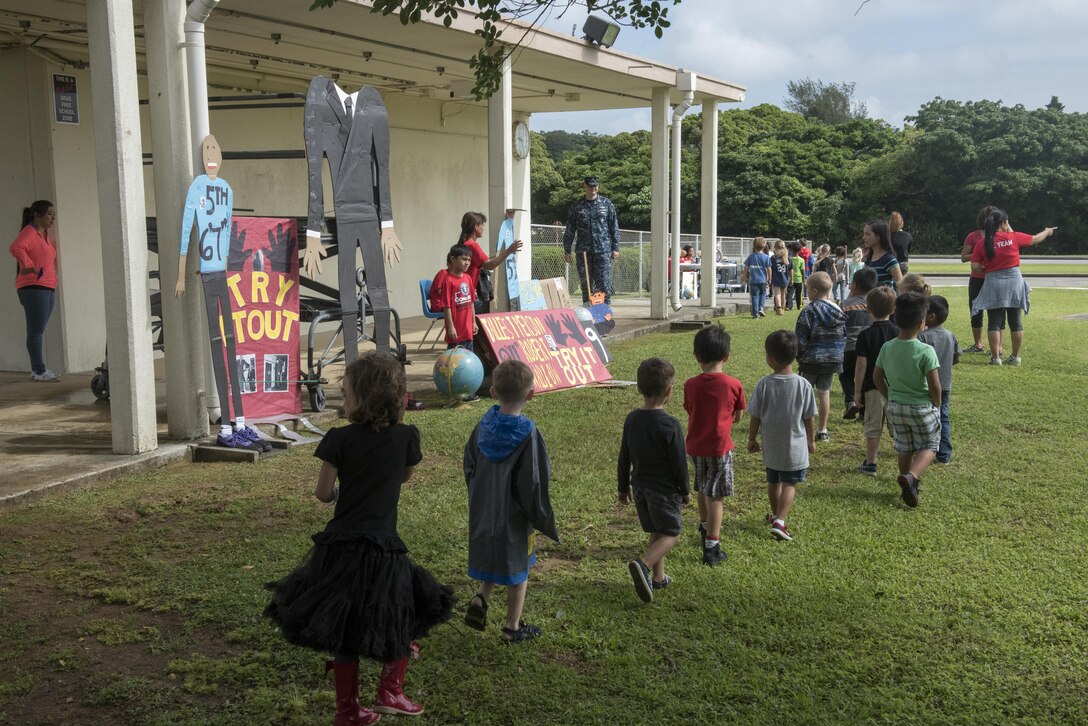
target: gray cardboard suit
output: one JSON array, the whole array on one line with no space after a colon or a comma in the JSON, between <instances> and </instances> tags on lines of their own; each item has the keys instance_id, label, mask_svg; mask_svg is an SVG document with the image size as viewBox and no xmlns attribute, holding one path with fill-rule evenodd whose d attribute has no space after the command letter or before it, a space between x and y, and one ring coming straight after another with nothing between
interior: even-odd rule
<instances>
[{"instance_id":1,"label":"gray cardboard suit","mask_svg":"<svg viewBox=\"0 0 1088 726\"><path fill-rule=\"evenodd\" d=\"M361 88L353 103L353 112L349 118L334 81L319 75L311 80L305 104L304 129L308 174L308 231L320 231L324 213L321 167L323 158L328 158L333 190L333 205L337 226L339 291L345 331L345 346L348 363L357 357L357 337L348 333L356 329L359 314L355 275L355 247L362 247L368 295L374 316L374 339L378 349L389 349L389 308L384 261L381 246L381 223L392 223L391 195L389 178L390 136L387 110L379 93L369 86Z\"/></svg>"}]
</instances>

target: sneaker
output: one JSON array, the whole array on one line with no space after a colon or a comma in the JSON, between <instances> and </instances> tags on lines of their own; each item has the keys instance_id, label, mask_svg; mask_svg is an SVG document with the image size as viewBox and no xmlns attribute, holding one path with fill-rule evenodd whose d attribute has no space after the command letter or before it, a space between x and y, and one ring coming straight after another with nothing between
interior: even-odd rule
<instances>
[{"instance_id":1,"label":"sneaker","mask_svg":"<svg viewBox=\"0 0 1088 726\"><path fill-rule=\"evenodd\" d=\"M874 477L878 476L878 468L876 463L870 463L866 461L856 468L856 472L866 475Z\"/></svg>"},{"instance_id":2,"label":"sneaker","mask_svg":"<svg viewBox=\"0 0 1088 726\"><path fill-rule=\"evenodd\" d=\"M987 350L984 347L978 344L975 344L965 349L964 348L964 353L983 353Z\"/></svg>"},{"instance_id":3,"label":"sneaker","mask_svg":"<svg viewBox=\"0 0 1088 726\"><path fill-rule=\"evenodd\" d=\"M263 452L260 445L252 442L237 433L226 434L218 434L216 440L216 445L221 447L239 449L258 452Z\"/></svg>"},{"instance_id":4,"label":"sneaker","mask_svg":"<svg viewBox=\"0 0 1088 726\"><path fill-rule=\"evenodd\" d=\"M479 396L477 394L473 394L462 400L468 403L475 402L479 400Z\"/></svg>"},{"instance_id":5,"label":"sneaker","mask_svg":"<svg viewBox=\"0 0 1088 726\"><path fill-rule=\"evenodd\" d=\"M830 441L830 432L825 430L817 433L815 437L816 441L826 442Z\"/></svg>"},{"instance_id":6,"label":"sneaker","mask_svg":"<svg viewBox=\"0 0 1088 726\"><path fill-rule=\"evenodd\" d=\"M843 415L843 420L852 420L856 418L860 412L860 408L854 403L850 403L846 409Z\"/></svg>"},{"instance_id":7,"label":"sneaker","mask_svg":"<svg viewBox=\"0 0 1088 726\"><path fill-rule=\"evenodd\" d=\"M766 314L764 310L762 309L760 309L758 314L760 318L762 318L766 317Z\"/></svg>"},{"instance_id":8,"label":"sneaker","mask_svg":"<svg viewBox=\"0 0 1088 726\"><path fill-rule=\"evenodd\" d=\"M899 475L897 481L901 488L901 495L902 499L907 506L912 508L917 507L919 490L918 485L919 480L912 474L908 473Z\"/></svg>"},{"instance_id":9,"label":"sneaker","mask_svg":"<svg viewBox=\"0 0 1088 726\"><path fill-rule=\"evenodd\" d=\"M784 522L776 521L771 525L771 534L772 538L782 541L792 541L793 538Z\"/></svg>"},{"instance_id":10,"label":"sneaker","mask_svg":"<svg viewBox=\"0 0 1088 726\"><path fill-rule=\"evenodd\" d=\"M31 373L31 380L37 382L58 382L60 379L60 375L55 373L47 369L40 374L36 373Z\"/></svg>"},{"instance_id":11,"label":"sneaker","mask_svg":"<svg viewBox=\"0 0 1088 726\"><path fill-rule=\"evenodd\" d=\"M1002 366L1002 359L991 356L988 364L992 366Z\"/></svg>"},{"instance_id":12,"label":"sneaker","mask_svg":"<svg viewBox=\"0 0 1088 726\"><path fill-rule=\"evenodd\" d=\"M1017 366L1021 366L1021 358L1018 356L1009 355L1004 361L1004 365Z\"/></svg>"},{"instance_id":13,"label":"sneaker","mask_svg":"<svg viewBox=\"0 0 1088 726\"><path fill-rule=\"evenodd\" d=\"M653 598L653 590L651 584L651 577L649 568L640 560L633 560L628 563L629 570L635 589L636 593L641 600L648 603L652 602Z\"/></svg>"},{"instance_id":14,"label":"sneaker","mask_svg":"<svg viewBox=\"0 0 1088 726\"><path fill-rule=\"evenodd\" d=\"M720 544L717 544L712 547L703 549L703 564L712 567L716 566L727 559L727 554L721 550Z\"/></svg>"},{"instance_id":15,"label":"sneaker","mask_svg":"<svg viewBox=\"0 0 1088 726\"><path fill-rule=\"evenodd\" d=\"M273 447L270 443L261 437L259 433L251 427L247 426L240 429L236 429L235 434L235 439L243 439L248 442L257 446L264 453L271 452Z\"/></svg>"},{"instance_id":16,"label":"sneaker","mask_svg":"<svg viewBox=\"0 0 1088 726\"><path fill-rule=\"evenodd\" d=\"M657 590L665 589L671 584L673 580L667 573L662 581L652 580L651 583L652 589Z\"/></svg>"}]
</instances>

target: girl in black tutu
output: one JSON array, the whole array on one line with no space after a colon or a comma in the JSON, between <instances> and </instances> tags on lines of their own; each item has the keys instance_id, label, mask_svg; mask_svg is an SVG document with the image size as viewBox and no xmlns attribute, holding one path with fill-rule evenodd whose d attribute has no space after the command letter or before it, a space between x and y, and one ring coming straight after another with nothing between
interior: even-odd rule
<instances>
[{"instance_id":1,"label":"girl in black tutu","mask_svg":"<svg viewBox=\"0 0 1088 726\"><path fill-rule=\"evenodd\" d=\"M389 353L374 351L364 354L346 368L343 380L345 414L352 424L329 430L314 453L322 462L315 494L320 501L336 502L334 515L324 531L313 536L314 546L300 566L282 580L269 586L275 593L264 613L278 624L288 642L334 655L325 668L335 672L336 704L335 726L375 723L382 713L419 716L424 708L405 697L403 685L409 657L418 654L417 640L451 617L453 592L408 558L406 547L397 534L397 508L401 485L410 479L421 458L419 429L401 423L407 394L405 372ZM359 656L379 661L384 665L373 712L358 703Z\"/></svg>"}]
</instances>

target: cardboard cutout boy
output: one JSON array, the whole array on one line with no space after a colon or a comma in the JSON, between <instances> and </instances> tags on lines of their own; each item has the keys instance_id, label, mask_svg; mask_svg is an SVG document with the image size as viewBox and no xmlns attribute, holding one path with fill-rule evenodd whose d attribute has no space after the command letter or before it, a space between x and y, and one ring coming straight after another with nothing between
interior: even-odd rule
<instances>
[{"instance_id":1,"label":"cardboard cutout boy","mask_svg":"<svg viewBox=\"0 0 1088 726\"><path fill-rule=\"evenodd\" d=\"M208 135L202 142L202 154L206 173L195 178L187 192L181 232L179 272L175 288L175 297L180 297L186 291L185 274L187 254L191 233L196 232L200 255L199 273L206 303L213 369L220 402L221 424L217 445L256 451L270 451L271 447L256 431L246 426L241 397L242 385L238 370L231 304L225 273L231 234L233 192L229 184L217 176L223 159L218 143L212 135ZM228 396L228 381L236 424L233 430L229 422L231 408Z\"/></svg>"},{"instance_id":2,"label":"cardboard cutout boy","mask_svg":"<svg viewBox=\"0 0 1088 726\"><path fill-rule=\"evenodd\" d=\"M304 129L309 191L308 218L303 268L311 278L321 271L320 259L326 255L320 241L324 209L321 167L324 158L328 159L332 182L338 242L338 274L347 363L358 356L357 328L359 312L356 283L356 246L361 247L366 275L367 290L374 319L374 340L378 350L389 350L390 316L385 267L400 261L401 244L393 228L390 181L390 134L387 110L378 91L366 85L354 94L348 94L333 81L319 75L311 81L305 102Z\"/></svg>"}]
</instances>

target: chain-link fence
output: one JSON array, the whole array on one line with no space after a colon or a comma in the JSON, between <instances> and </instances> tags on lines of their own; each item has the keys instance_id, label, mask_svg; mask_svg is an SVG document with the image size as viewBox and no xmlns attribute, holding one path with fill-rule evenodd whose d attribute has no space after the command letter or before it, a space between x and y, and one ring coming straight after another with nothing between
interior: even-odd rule
<instances>
[{"instance_id":1,"label":"chain-link fence","mask_svg":"<svg viewBox=\"0 0 1088 726\"><path fill-rule=\"evenodd\" d=\"M620 230L620 257L613 262L613 294L617 296L640 297L648 296L650 287L652 245L649 231ZM574 278L578 272L574 264L566 264L562 244L564 226L531 225L532 254L531 278L536 279L563 277L572 291L579 290L580 286ZM718 283L720 291L739 286L739 266L751 250L752 238L732 237L717 237L715 247L716 258L719 262ZM702 256L701 236L697 234L680 234L680 246L693 245L697 259ZM671 246L671 234L666 233L666 239ZM770 245L776 240L768 239Z\"/></svg>"}]
</instances>

